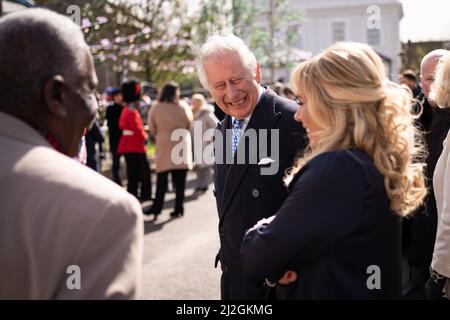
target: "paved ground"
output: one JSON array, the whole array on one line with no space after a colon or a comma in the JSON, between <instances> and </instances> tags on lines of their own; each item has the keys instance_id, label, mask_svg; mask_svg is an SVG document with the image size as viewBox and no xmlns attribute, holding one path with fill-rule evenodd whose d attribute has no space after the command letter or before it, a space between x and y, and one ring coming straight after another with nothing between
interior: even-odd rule
<instances>
[{"instance_id":1,"label":"paved ground","mask_svg":"<svg viewBox=\"0 0 450 320\"><path fill-rule=\"evenodd\" d=\"M173 201L168 202L165 209L156 222L150 221L145 221L145 243L143 285L143 299L179 299L188 300L195 299L204 300L219 299L220 295L219 285L220 277L220 269L214 269L214 261L219 245L217 230L218 219L215 207L215 201L210 187L210 191L198 198L192 197L192 189L187 191L188 198L185 207L185 215L181 218L172 219L169 215L172 210ZM169 199L173 199L174 194L169 194Z\"/></svg>"},{"instance_id":2,"label":"paved ground","mask_svg":"<svg viewBox=\"0 0 450 320\"><path fill-rule=\"evenodd\" d=\"M185 212L183 217L174 219L169 215L173 208L174 193L167 193L165 209L155 222L150 218L145 217L145 234L144 253L143 284L142 298L154 300L215 300L220 298L220 269L214 269L214 260L219 247L219 241L217 231L218 219L212 187L204 194L199 197L193 197L192 180L196 177L189 173L186 193ZM109 176L109 172L105 172L105 176ZM156 186L155 180L152 186ZM123 171L122 177L126 176Z\"/></svg>"}]
</instances>

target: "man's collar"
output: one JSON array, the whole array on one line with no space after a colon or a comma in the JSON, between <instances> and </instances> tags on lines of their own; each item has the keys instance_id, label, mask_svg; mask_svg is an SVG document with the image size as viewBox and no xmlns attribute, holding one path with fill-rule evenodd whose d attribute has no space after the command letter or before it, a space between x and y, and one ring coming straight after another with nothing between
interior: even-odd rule
<instances>
[{"instance_id":1,"label":"man's collar","mask_svg":"<svg viewBox=\"0 0 450 320\"><path fill-rule=\"evenodd\" d=\"M259 89L258 87L259 93L259 97L256 105L258 105L260 101L266 90L266 88L259 84Z\"/></svg>"},{"instance_id":2,"label":"man's collar","mask_svg":"<svg viewBox=\"0 0 450 320\"><path fill-rule=\"evenodd\" d=\"M22 120L18 118L3 112L0 112L0 135L5 135L18 140L28 143L36 145L42 145L50 147L49 142L36 130Z\"/></svg>"}]
</instances>

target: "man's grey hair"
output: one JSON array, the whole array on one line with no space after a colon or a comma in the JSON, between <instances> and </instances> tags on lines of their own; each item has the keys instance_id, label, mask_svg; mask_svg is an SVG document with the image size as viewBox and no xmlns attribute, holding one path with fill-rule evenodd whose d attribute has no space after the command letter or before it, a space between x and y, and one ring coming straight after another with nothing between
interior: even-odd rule
<instances>
[{"instance_id":1,"label":"man's grey hair","mask_svg":"<svg viewBox=\"0 0 450 320\"><path fill-rule=\"evenodd\" d=\"M0 110L8 113L31 116L30 112L37 112L36 108L42 104L42 97L43 87L46 82L56 75L62 75L67 82L75 84L75 82L81 80L81 66L86 65L86 54L89 49L85 41L81 29L69 18L51 11L43 9L27 9L19 12L10 14L0 19Z\"/></svg>"},{"instance_id":2,"label":"man's grey hair","mask_svg":"<svg viewBox=\"0 0 450 320\"><path fill-rule=\"evenodd\" d=\"M231 53L237 53L241 59L244 65L254 78L256 77L257 61L254 54L250 50L243 40L232 34L227 34L223 35L214 35L207 40L205 44L201 47L197 62L197 70L199 79L202 85L206 89L208 89L208 83L205 71L204 64L208 59Z\"/></svg>"}]
</instances>

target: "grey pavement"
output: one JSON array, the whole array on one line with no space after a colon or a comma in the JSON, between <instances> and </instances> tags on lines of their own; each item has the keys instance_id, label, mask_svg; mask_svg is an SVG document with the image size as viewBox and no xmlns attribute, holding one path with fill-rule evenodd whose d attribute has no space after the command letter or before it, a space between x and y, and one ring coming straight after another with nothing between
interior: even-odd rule
<instances>
[{"instance_id":1,"label":"grey pavement","mask_svg":"<svg viewBox=\"0 0 450 320\"><path fill-rule=\"evenodd\" d=\"M184 216L180 218L171 218L169 213L173 211L174 193L167 193L164 210L155 222L152 217L145 217L144 260L142 279L142 299L151 300L216 300L220 298L220 268L214 269L214 262L219 246L219 241L217 229L218 223L218 217L211 185L206 193L198 197L193 197L193 186L192 182L196 175L189 172L186 192L185 211ZM102 166L104 175L110 177L110 165L107 160ZM154 193L156 185L156 174L152 174ZM121 176L125 181L126 173L122 165ZM150 203L144 203L144 208Z\"/></svg>"},{"instance_id":2,"label":"grey pavement","mask_svg":"<svg viewBox=\"0 0 450 320\"><path fill-rule=\"evenodd\" d=\"M188 197L185 206L185 215L180 218L170 218L172 202L166 208L158 218L157 222L145 221L144 263L143 274L143 298L154 300L178 300L215 300L220 298L220 269L214 269L214 260L219 247L219 243L217 230L218 220L214 199L211 189L199 198ZM186 191L188 196L192 193L192 188ZM172 199L174 195L170 193L168 198Z\"/></svg>"}]
</instances>

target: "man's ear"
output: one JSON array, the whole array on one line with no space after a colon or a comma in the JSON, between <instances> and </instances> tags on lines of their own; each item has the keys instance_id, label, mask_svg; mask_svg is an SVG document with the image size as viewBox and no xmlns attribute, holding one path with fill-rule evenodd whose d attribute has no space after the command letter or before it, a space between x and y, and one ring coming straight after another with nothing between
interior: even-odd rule
<instances>
[{"instance_id":1,"label":"man's ear","mask_svg":"<svg viewBox=\"0 0 450 320\"><path fill-rule=\"evenodd\" d=\"M256 80L259 84L261 81L261 74L260 69L260 65L258 62L256 70Z\"/></svg>"},{"instance_id":2,"label":"man's ear","mask_svg":"<svg viewBox=\"0 0 450 320\"><path fill-rule=\"evenodd\" d=\"M45 105L49 113L57 117L62 118L66 116L67 114L63 101L63 91L66 84L63 76L59 75L55 75L49 80L44 84L43 96Z\"/></svg>"}]
</instances>

